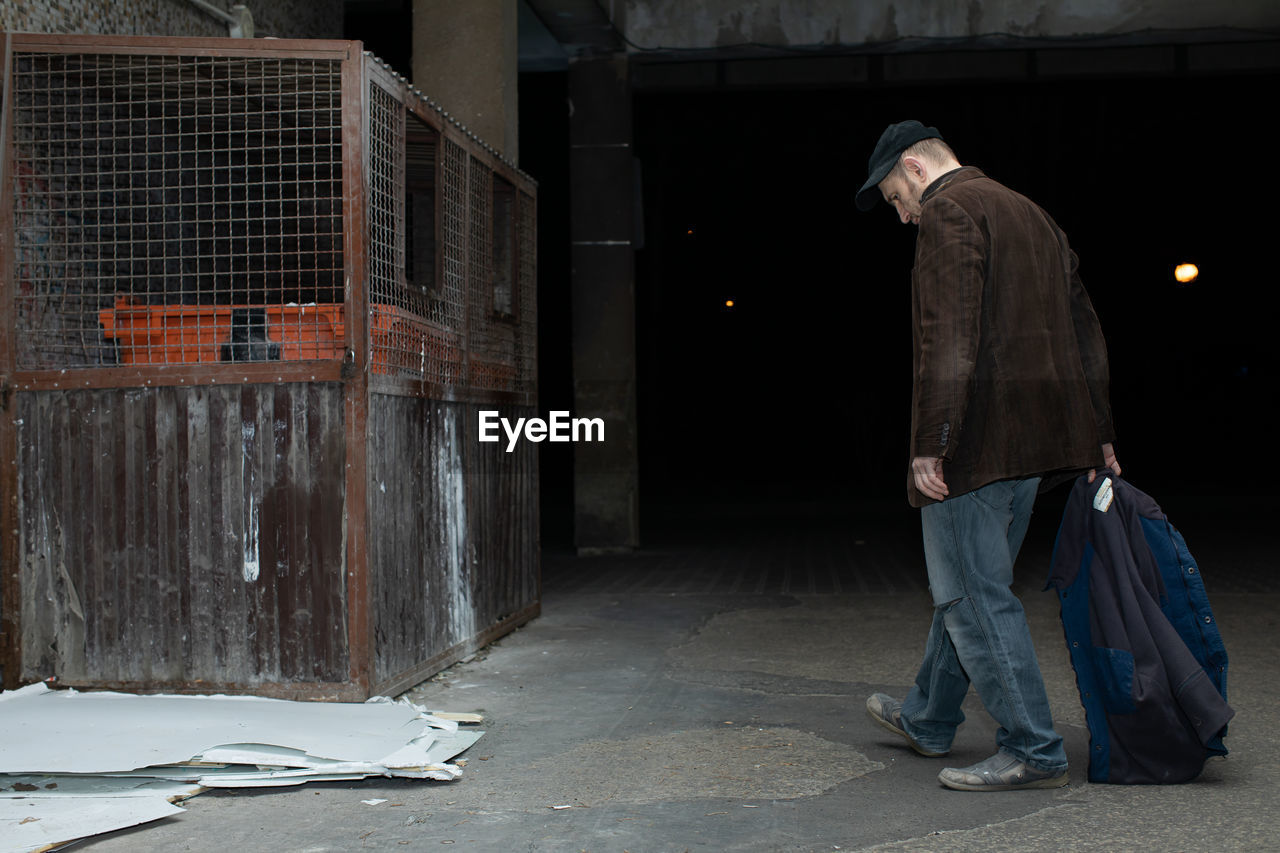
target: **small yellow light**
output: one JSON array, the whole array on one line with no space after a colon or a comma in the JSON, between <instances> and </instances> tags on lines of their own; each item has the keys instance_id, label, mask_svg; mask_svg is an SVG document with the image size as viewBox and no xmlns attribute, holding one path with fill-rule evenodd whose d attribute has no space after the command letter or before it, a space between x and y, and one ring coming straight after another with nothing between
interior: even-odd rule
<instances>
[{"instance_id":1,"label":"small yellow light","mask_svg":"<svg viewBox=\"0 0 1280 853\"><path fill-rule=\"evenodd\" d=\"M725 306L728 308L732 308L735 304L734 300L730 299L725 301Z\"/></svg>"},{"instance_id":2,"label":"small yellow light","mask_svg":"<svg viewBox=\"0 0 1280 853\"><path fill-rule=\"evenodd\" d=\"M1199 272L1196 265L1189 263L1184 263L1176 266L1174 273L1175 279L1181 283L1189 283L1197 278Z\"/></svg>"}]
</instances>

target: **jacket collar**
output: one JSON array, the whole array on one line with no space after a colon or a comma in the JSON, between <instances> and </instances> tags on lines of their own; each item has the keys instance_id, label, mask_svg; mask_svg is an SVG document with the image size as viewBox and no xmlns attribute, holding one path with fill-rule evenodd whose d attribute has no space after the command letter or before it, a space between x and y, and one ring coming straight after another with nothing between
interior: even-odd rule
<instances>
[{"instance_id":1,"label":"jacket collar","mask_svg":"<svg viewBox=\"0 0 1280 853\"><path fill-rule=\"evenodd\" d=\"M984 173L979 169L971 166L962 166L945 173L939 177L928 186L922 194L920 201L925 202L932 196L946 187L954 183L961 183L973 179L985 177Z\"/></svg>"}]
</instances>

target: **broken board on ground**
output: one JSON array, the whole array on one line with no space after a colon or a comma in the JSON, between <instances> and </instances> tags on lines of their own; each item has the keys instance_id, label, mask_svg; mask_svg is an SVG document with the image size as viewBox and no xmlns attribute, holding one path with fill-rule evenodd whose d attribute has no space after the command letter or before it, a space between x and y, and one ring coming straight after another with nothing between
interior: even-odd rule
<instances>
[{"instance_id":1,"label":"broken board on ground","mask_svg":"<svg viewBox=\"0 0 1280 853\"><path fill-rule=\"evenodd\" d=\"M89 835L136 825L183 811L172 804L209 788L295 785L314 780L351 780L374 776L450 780L462 773L459 765L448 762L475 743L484 732L459 729L458 722L408 703L377 697L365 703L307 703L247 696L174 696L56 690L39 683L0 695L0 812L0 853L42 850Z\"/></svg>"}]
</instances>

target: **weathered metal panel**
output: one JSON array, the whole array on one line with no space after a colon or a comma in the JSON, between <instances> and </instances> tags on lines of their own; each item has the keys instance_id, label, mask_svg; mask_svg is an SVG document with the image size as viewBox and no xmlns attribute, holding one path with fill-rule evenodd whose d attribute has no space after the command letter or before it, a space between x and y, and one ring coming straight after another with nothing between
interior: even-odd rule
<instances>
[{"instance_id":1,"label":"weathered metal panel","mask_svg":"<svg viewBox=\"0 0 1280 853\"><path fill-rule=\"evenodd\" d=\"M16 433L12 394L12 379L16 362L12 336L12 322L14 302L12 285L14 266L12 247L13 213L8 193L0 190L0 666L5 674L5 687L14 682L20 658L18 603L20 599L19 577L16 570L17 538L12 532L17 526ZM10 67L12 37L5 33L0 86L0 188L11 186L12 179L11 144L12 104Z\"/></svg>"},{"instance_id":2,"label":"weathered metal panel","mask_svg":"<svg viewBox=\"0 0 1280 853\"><path fill-rule=\"evenodd\" d=\"M367 429L367 535L373 645L373 687L384 693L407 687L539 612L537 449L525 441L508 454L502 445L477 441L477 411L492 408L511 418L535 415L535 191L534 183L424 107L423 99L369 63L368 67L366 224L370 342L370 389ZM413 247L423 239L434 241L430 263L420 268ZM428 226L420 220L426 210L435 211ZM432 200L419 208L417 198L426 192Z\"/></svg>"},{"instance_id":3,"label":"weathered metal panel","mask_svg":"<svg viewBox=\"0 0 1280 853\"><path fill-rule=\"evenodd\" d=\"M367 555L366 497L367 433L369 356L366 224L368 215L365 197L367 105L364 95L367 62L345 62L342 73L342 95L343 185L345 281L344 292L347 349L344 359L343 409L345 420L345 473L344 488L350 510L344 515L345 557L348 568L346 590L348 606L347 639L349 683L368 697L373 641Z\"/></svg>"},{"instance_id":4,"label":"weathered metal panel","mask_svg":"<svg viewBox=\"0 0 1280 853\"><path fill-rule=\"evenodd\" d=\"M251 685L269 682L342 682L348 680L344 540L344 435L342 386L335 384L291 383L232 387L121 389L21 393L17 394L19 537L23 680L56 677L63 682L190 686L195 682Z\"/></svg>"},{"instance_id":5,"label":"weathered metal panel","mask_svg":"<svg viewBox=\"0 0 1280 853\"><path fill-rule=\"evenodd\" d=\"M374 593L376 683L383 684L409 673L437 670L478 645L495 627L534 616L538 600L538 537L536 448L523 441L509 454L501 443L479 443L476 424L480 406L374 393L370 410L369 557ZM505 418L529 417L535 413L531 407L494 406Z\"/></svg>"},{"instance_id":6,"label":"weathered metal panel","mask_svg":"<svg viewBox=\"0 0 1280 853\"><path fill-rule=\"evenodd\" d=\"M479 609L488 625L502 622L540 599L538 445L521 439L509 453L506 442L478 442L478 413L480 409L494 410L512 423L538 415L534 406L468 406L465 440L470 452L468 476L472 499L470 536L473 544L474 571L478 579Z\"/></svg>"}]
</instances>

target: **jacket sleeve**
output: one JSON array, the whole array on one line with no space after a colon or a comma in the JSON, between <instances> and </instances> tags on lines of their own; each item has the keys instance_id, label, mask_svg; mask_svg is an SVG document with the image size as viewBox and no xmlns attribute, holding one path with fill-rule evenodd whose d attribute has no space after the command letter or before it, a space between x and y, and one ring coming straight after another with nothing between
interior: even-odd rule
<instances>
[{"instance_id":1,"label":"jacket sleeve","mask_svg":"<svg viewBox=\"0 0 1280 853\"><path fill-rule=\"evenodd\" d=\"M1070 291L1071 315L1086 381L1088 386L1095 420L1101 442L1105 443L1115 441L1115 434L1109 400L1109 366L1106 345L1095 310L1078 274L1078 258L1075 252L1068 250L1070 259Z\"/></svg>"},{"instance_id":2,"label":"jacket sleeve","mask_svg":"<svg viewBox=\"0 0 1280 853\"><path fill-rule=\"evenodd\" d=\"M918 359L914 380L911 455L952 458L960 441L964 418L974 376L980 340L982 299L986 268L986 239L975 220L953 200L935 197L921 221L913 276L914 280Z\"/></svg>"}]
</instances>

